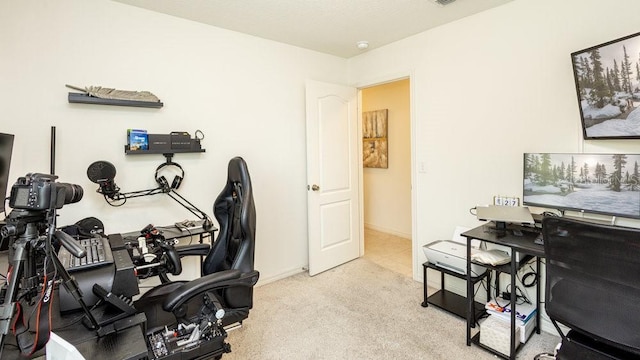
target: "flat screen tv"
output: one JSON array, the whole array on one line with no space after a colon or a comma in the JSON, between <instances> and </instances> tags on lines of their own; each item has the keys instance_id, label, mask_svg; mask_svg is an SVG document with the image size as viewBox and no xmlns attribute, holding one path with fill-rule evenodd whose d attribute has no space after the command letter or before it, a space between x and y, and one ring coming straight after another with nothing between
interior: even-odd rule
<instances>
[{"instance_id":1,"label":"flat screen tv","mask_svg":"<svg viewBox=\"0 0 640 360\"><path fill-rule=\"evenodd\" d=\"M9 172L13 146L14 136L10 134L0 133L0 196L2 196L2 201L0 205L0 212L5 212L5 200L7 192L7 188L9 187Z\"/></svg>"},{"instance_id":2,"label":"flat screen tv","mask_svg":"<svg viewBox=\"0 0 640 360\"><path fill-rule=\"evenodd\" d=\"M640 138L640 65L640 32L572 53L571 56L582 124L583 134L584 139L635 139Z\"/></svg>"},{"instance_id":3,"label":"flat screen tv","mask_svg":"<svg viewBox=\"0 0 640 360\"><path fill-rule=\"evenodd\" d=\"M523 164L523 204L528 206L601 214L631 218L640 218L640 154L615 154L525 153Z\"/></svg>"}]
</instances>

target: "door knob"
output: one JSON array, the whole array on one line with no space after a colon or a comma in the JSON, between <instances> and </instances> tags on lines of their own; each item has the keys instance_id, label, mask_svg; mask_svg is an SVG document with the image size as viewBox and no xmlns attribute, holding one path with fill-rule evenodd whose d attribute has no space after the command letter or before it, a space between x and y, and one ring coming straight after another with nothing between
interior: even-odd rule
<instances>
[{"instance_id":1,"label":"door knob","mask_svg":"<svg viewBox=\"0 0 640 360\"><path fill-rule=\"evenodd\" d=\"M311 188L313 192L314 191L319 191L320 187L318 185L314 184L313 184Z\"/></svg>"}]
</instances>

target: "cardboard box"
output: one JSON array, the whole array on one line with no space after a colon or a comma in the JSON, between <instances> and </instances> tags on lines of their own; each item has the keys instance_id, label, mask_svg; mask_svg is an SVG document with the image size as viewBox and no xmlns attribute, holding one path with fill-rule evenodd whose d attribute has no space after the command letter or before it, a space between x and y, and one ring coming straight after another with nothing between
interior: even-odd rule
<instances>
[{"instance_id":1,"label":"cardboard box","mask_svg":"<svg viewBox=\"0 0 640 360\"><path fill-rule=\"evenodd\" d=\"M148 137L149 146L149 150L171 150L171 139L169 134L149 134Z\"/></svg>"},{"instance_id":2,"label":"cardboard box","mask_svg":"<svg viewBox=\"0 0 640 360\"><path fill-rule=\"evenodd\" d=\"M480 343L505 355L506 356L510 356L510 323L501 320L492 315L484 320L480 325ZM520 344L518 340L520 337L520 328L516 327L515 335L516 339L516 350Z\"/></svg>"},{"instance_id":3,"label":"cardboard box","mask_svg":"<svg viewBox=\"0 0 640 360\"><path fill-rule=\"evenodd\" d=\"M524 344L532 334L535 328L537 323L535 313L533 317L524 322L517 320L516 325L519 331L520 335L520 344ZM502 321L510 327L510 319L506 319L501 317L497 317L498 320Z\"/></svg>"},{"instance_id":4,"label":"cardboard box","mask_svg":"<svg viewBox=\"0 0 640 360\"><path fill-rule=\"evenodd\" d=\"M523 345L531 335L536 325L536 316L537 310L534 304L528 304L527 303L516 305L517 314L516 317L516 326L518 326L520 330L520 341ZM508 325L510 325L511 317L510 302L500 297L493 299L484 306L488 314L495 318L504 322ZM498 304L507 304L504 308L499 306Z\"/></svg>"}]
</instances>

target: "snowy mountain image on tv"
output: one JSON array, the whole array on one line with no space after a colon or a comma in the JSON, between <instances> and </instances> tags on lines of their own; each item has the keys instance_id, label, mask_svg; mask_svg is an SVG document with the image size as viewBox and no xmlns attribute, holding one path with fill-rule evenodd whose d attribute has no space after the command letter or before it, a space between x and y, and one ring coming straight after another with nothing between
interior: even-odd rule
<instances>
[{"instance_id":1,"label":"snowy mountain image on tv","mask_svg":"<svg viewBox=\"0 0 640 360\"><path fill-rule=\"evenodd\" d=\"M584 137L588 139L605 138L640 138L640 33L629 36L571 54L575 79L578 94Z\"/></svg>"},{"instance_id":2,"label":"snowy mountain image on tv","mask_svg":"<svg viewBox=\"0 0 640 360\"><path fill-rule=\"evenodd\" d=\"M527 205L554 209L580 211L625 217L640 218L640 154L561 154L539 153L524 153L524 164L523 203Z\"/></svg>"}]
</instances>

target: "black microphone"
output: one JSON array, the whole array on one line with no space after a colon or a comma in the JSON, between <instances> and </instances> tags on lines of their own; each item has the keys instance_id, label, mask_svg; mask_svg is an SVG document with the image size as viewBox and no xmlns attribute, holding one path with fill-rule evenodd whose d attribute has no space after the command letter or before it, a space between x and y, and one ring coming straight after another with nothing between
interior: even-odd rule
<instances>
[{"instance_id":1,"label":"black microphone","mask_svg":"<svg viewBox=\"0 0 640 360\"><path fill-rule=\"evenodd\" d=\"M115 166L109 162L105 161L96 161L89 166L87 170L87 177L93 182L99 185L97 192L103 194L103 195L112 199L116 198L119 194L119 189L114 180L116 173Z\"/></svg>"},{"instance_id":2,"label":"black microphone","mask_svg":"<svg viewBox=\"0 0 640 360\"><path fill-rule=\"evenodd\" d=\"M112 199L118 195L120 190L117 186L113 181L113 180L102 179L97 181L100 187L97 191L98 192Z\"/></svg>"}]
</instances>

